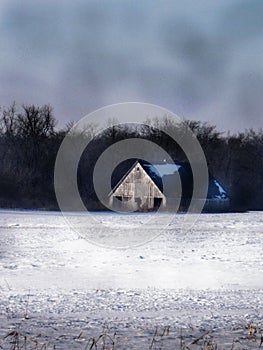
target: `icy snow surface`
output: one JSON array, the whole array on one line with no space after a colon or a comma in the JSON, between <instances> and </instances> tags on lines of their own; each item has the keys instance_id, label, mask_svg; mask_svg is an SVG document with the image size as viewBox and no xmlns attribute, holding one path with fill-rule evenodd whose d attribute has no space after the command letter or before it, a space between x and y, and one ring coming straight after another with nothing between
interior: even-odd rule
<instances>
[{"instance_id":1,"label":"icy snow surface","mask_svg":"<svg viewBox=\"0 0 263 350\"><path fill-rule=\"evenodd\" d=\"M155 230L160 230L161 234L149 243L136 247L121 250L104 248L92 244L69 229L62 215L58 213L23 211L0 211L0 339L12 329L27 332L34 336L41 334L45 338L52 338L56 344L56 349L80 349L79 344L73 339L82 331L94 336L99 335L104 322L108 322L114 331L120 331L122 335L133 337L128 348L133 349L148 348L141 338L139 346L137 332L144 328L145 342L156 325L169 325L175 329L187 329L191 326L195 335L206 330L219 330L222 334L251 322L263 322L263 261L262 257L263 237L263 212L255 212L232 214L202 214L189 231L180 230L180 220L185 218L183 214L177 214L166 230L154 223ZM96 221L119 228L119 235L122 235L122 225L126 224L131 226L145 220L149 222L148 228L152 230L150 214L133 214L122 216L110 213L95 213ZM24 318L25 309L29 314L28 320ZM165 349L175 348L167 343Z\"/></svg>"},{"instance_id":2,"label":"icy snow surface","mask_svg":"<svg viewBox=\"0 0 263 350\"><path fill-rule=\"evenodd\" d=\"M166 175L172 175L176 173L181 167L181 165L167 163L161 164L162 163L158 164L144 164L144 167L148 167L151 171L157 175L162 177Z\"/></svg>"},{"instance_id":3,"label":"icy snow surface","mask_svg":"<svg viewBox=\"0 0 263 350\"><path fill-rule=\"evenodd\" d=\"M214 182L218 189L220 194L219 196L215 196L220 199L221 198L226 198L227 196L227 194L223 187L219 184L217 180L214 180Z\"/></svg>"}]
</instances>

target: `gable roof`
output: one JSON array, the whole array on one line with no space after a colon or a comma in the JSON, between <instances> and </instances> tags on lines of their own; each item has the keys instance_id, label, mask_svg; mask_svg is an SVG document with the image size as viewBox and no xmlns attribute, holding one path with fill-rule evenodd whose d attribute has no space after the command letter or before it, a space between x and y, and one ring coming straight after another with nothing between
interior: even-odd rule
<instances>
[{"instance_id":1,"label":"gable roof","mask_svg":"<svg viewBox=\"0 0 263 350\"><path fill-rule=\"evenodd\" d=\"M123 183L126 183L124 182L129 181L129 178L132 178L135 169L135 167L137 171L138 169L144 174L147 179L152 185L154 187L154 191L157 197L162 197L163 199L164 195L158 186L153 180L151 177L145 170L141 163L137 160L124 176L120 179L118 183L117 183L109 194L109 196L115 193L119 190Z\"/></svg>"},{"instance_id":2,"label":"gable roof","mask_svg":"<svg viewBox=\"0 0 263 350\"><path fill-rule=\"evenodd\" d=\"M190 164L186 162L170 163L159 163L151 164L145 161L133 159L130 159L117 166L112 175L112 189L111 195L136 165L139 163L143 169L157 186L162 193L163 191L163 183L165 182L171 196L172 197L176 197L175 189L173 185L176 178L179 174L181 180L182 190L182 198L191 198L193 190L193 177L192 170ZM209 199L227 199L228 197L227 193L221 184L209 173L209 181L207 197Z\"/></svg>"},{"instance_id":3,"label":"gable roof","mask_svg":"<svg viewBox=\"0 0 263 350\"><path fill-rule=\"evenodd\" d=\"M127 177L135 166L138 164L140 164L138 160L134 163L134 164L127 172L123 174L119 181L113 186L112 190L109 194L109 195L113 194L120 185Z\"/></svg>"}]
</instances>

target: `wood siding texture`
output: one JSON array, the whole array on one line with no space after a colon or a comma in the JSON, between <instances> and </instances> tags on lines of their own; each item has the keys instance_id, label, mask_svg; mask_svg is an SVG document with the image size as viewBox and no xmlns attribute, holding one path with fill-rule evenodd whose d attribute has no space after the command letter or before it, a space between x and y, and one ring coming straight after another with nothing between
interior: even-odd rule
<instances>
[{"instance_id":1,"label":"wood siding texture","mask_svg":"<svg viewBox=\"0 0 263 350\"><path fill-rule=\"evenodd\" d=\"M129 173L123 178L113 191L110 197L110 201L112 201L114 196L119 202L120 208L130 210L146 210L153 209L155 205L157 197L162 200L162 205L165 206L165 196L145 171L139 163L136 163Z\"/></svg>"}]
</instances>

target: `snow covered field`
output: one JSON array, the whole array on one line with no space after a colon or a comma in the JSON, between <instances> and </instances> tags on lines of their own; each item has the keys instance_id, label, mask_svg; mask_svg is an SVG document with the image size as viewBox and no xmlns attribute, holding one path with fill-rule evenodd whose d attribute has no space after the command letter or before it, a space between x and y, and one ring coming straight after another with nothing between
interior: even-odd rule
<instances>
[{"instance_id":1,"label":"snow covered field","mask_svg":"<svg viewBox=\"0 0 263 350\"><path fill-rule=\"evenodd\" d=\"M170 334L159 338L158 346L167 349L180 348L180 333L186 345L207 331L211 337L230 348L235 336L247 338L246 326L254 322L259 328L263 326L263 260L262 256L263 238L263 212L255 212L232 214L202 214L187 232L184 227L185 215L181 214L169 218L169 223L165 229L162 215L138 214L121 215L109 213L97 213L86 237L101 245L114 228L115 242L125 241L125 229L129 226L129 241L138 223L147 222L140 234L147 240L156 236L153 240L140 246L123 249L106 248L89 242L82 233L72 231L61 214L52 212L13 211L1 210L0 215L0 339L13 330L26 334L44 343L49 340L58 349L84 349L90 337L100 336L105 321L112 336L116 330L119 341L115 349L149 349L156 325L160 333L164 326L170 326ZM245 346L258 347L260 343L250 342ZM79 215L73 215L73 220L82 221ZM2 348L11 349L6 341ZM105 232L101 232L101 224L105 225ZM196 342L191 348L202 343Z\"/></svg>"}]
</instances>

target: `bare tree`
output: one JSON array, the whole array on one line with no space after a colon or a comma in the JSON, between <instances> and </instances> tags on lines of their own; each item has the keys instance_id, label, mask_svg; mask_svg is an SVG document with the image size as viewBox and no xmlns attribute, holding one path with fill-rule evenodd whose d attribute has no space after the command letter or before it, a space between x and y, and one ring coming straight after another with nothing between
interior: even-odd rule
<instances>
[{"instance_id":1,"label":"bare tree","mask_svg":"<svg viewBox=\"0 0 263 350\"><path fill-rule=\"evenodd\" d=\"M17 118L16 105L14 101L10 106L6 108L4 107L2 110L2 114L0 118L0 132L6 136L15 136L17 132L18 123L17 122Z\"/></svg>"},{"instance_id":2,"label":"bare tree","mask_svg":"<svg viewBox=\"0 0 263 350\"><path fill-rule=\"evenodd\" d=\"M21 136L26 137L39 137L41 136L46 137L54 134L54 130L56 123L53 113L53 108L49 105L45 105L40 107L33 105L22 105L23 111L17 115L18 125L18 131Z\"/></svg>"}]
</instances>

